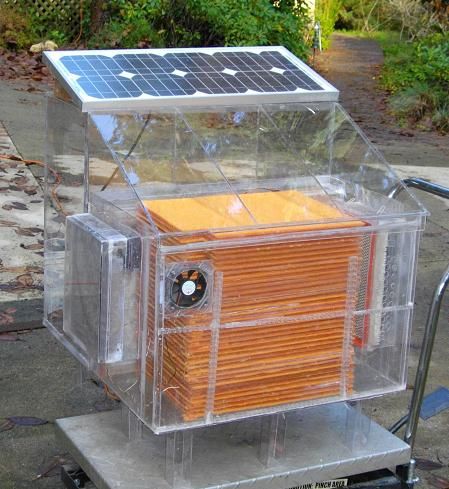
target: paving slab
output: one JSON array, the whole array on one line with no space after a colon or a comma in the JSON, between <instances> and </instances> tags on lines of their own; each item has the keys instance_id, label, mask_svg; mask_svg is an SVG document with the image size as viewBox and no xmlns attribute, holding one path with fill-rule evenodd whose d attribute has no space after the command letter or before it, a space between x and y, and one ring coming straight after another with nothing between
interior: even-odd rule
<instances>
[{"instance_id":1,"label":"paving slab","mask_svg":"<svg viewBox=\"0 0 449 489\"><path fill-rule=\"evenodd\" d=\"M43 262L43 226L44 214L43 195L41 184L31 172L28 166L18 159L11 159L5 156L20 156L4 126L0 120L0 331L40 326L42 322Z\"/></svg>"}]
</instances>

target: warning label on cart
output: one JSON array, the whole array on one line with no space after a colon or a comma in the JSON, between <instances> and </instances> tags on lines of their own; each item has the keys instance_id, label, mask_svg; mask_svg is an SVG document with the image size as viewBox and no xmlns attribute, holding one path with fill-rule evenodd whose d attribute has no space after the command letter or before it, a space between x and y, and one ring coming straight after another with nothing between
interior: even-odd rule
<instances>
[{"instance_id":1,"label":"warning label on cart","mask_svg":"<svg viewBox=\"0 0 449 489\"><path fill-rule=\"evenodd\" d=\"M307 483L296 486L291 487L287 489L334 489L348 486L348 479L333 479L335 480L330 480L318 482Z\"/></svg>"}]
</instances>

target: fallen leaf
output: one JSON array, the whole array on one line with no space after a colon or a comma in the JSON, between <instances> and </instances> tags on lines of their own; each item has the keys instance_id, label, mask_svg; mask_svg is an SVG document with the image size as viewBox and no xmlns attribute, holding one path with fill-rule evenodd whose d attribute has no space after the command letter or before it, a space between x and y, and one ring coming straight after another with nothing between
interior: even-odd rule
<instances>
[{"instance_id":1,"label":"fallen leaf","mask_svg":"<svg viewBox=\"0 0 449 489\"><path fill-rule=\"evenodd\" d=\"M16 280L21 285L25 287L27 286L31 286L32 285L34 281L31 275L29 274L22 274L24 275L19 275Z\"/></svg>"},{"instance_id":2,"label":"fallen leaf","mask_svg":"<svg viewBox=\"0 0 449 489\"><path fill-rule=\"evenodd\" d=\"M11 283L0 283L0 290L5 290L9 291L10 290L14 290L16 287Z\"/></svg>"},{"instance_id":3,"label":"fallen leaf","mask_svg":"<svg viewBox=\"0 0 449 489\"><path fill-rule=\"evenodd\" d=\"M23 210L28 210L28 207L24 204L20 202L15 201L13 202L4 204L2 207L5 210L10 210L14 209Z\"/></svg>"},{"instance_id":4,"label":"fallen leaf","mask_svg":"<svg viewBox=\"0 0 449 489\"><path fill-rule=\"evenodd\" d=\"M15 426L9 419L2 419L4 420L0 420L0 432L2 432L10 430Z\"/></svg>"},{"instance_id":5,"label":"fallen leaf","mask_svg":"<svg viewBox=\"0 0 449 489\"><path fill-rule=\"evenodd\" d=\"M21 274L29 272L28 267L26 266L22 266L20 267L4 267L3 270L8 272L13 273Z\"/></svg>"},{"instance_id":6,"label":"fallen leaf","mask_svg":"<svg viewBox=\"0 0 449 489\"><path fill-rule=\"evenodd\" d=\"M28 207L24 204L20 202L15 201L11 203L15 209L22 210L28 210Z\"/></svg>"},{"instance_id":7,"label":"fallen leaf","mask_svg":"<svg viewBox=\"0 0 449 489\"><path fill-rule=\"evenodd\" d=\"M42 274L43 273L43 269L42 267L34 266L27 266L26 269L27 272L34 273Z\"/></svg>"},{"instance_id":8,"label":"fallen leaf","mask_svg":"<svg viewBox=\"0 0 449 489\"><path fill-rule=\"evenodd\" d=\"M6 220L2 219L0 219L0 226L7 227L15 227L17 224L13 221Z\"/></svg>"},{"instance_id":9,"label":"fallen leaf","mask_svg":"<svg viewBox=\"0 0 449 489\"><path fill-rule=\"evenodd\" d=\"M7 419L11 421L14 425L21 426L36 426L43 425L48 423L48 421L40 418L28 416L11 416L7 418Z\"/></svg>"},{"instance_id":10,"label":"fallen leaf","mask_svg":"<svg viewBox=\"0 0 449 489\"><path fill-rule=\"evenodd\" d=\"M26 176L22 175L20 176L18 176L12 179L12 183L13 181L15 185L20 186L24 186L28 184L29 183L29 179Z\"/></svg>"},{"instance_id":11,"label":"fallen leaf","mask_svg":"<svg viewBox=\"0 0 449 489\"><path fill-rule=\"evenodd\" d=\"M439 469L443 467L442 463L435 462L431 460L423 458L420 458L416 457L415 459L416 463L416 467L420 469L425 471L429 471Z\"/></svg>"},{"instance_id":12,"label":"fallen leaf","mask_svg":"<svg viewBox=\"0 0 449 489\"><path fill-rule=\"evenodd\" d=\"M39 243L35 243L28 245L20 244L20 247L27 250L39 250L43 248L43 244Z\"/></svg>"},{"instance_id":13,"label":"fallen leaf","mask_svg":"<svg viewBox=\"0 0 449 489\"><path fill-rule=\"evenodd\" d=\"M33 237L37 234L32 231L28 229L24 228L19 228L14 230L16 234L20 235L21 236L28 236Z\"/></svg>"}]
</instances>

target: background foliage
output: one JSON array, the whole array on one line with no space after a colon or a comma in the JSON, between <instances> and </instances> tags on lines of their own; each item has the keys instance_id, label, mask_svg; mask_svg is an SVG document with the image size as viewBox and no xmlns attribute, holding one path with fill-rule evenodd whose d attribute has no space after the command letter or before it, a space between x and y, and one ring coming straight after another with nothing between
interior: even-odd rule
<instances>
[{"instance_id":1,"label":"background foliage","mask_svg":"<svg viewBox=\"0 0 449 489\"><path fill-rule=\"evenodd\" d=\"M61 46L83 42L89 48L210 46L283 45L300 57L307 58L313 25L306 7L306 0L60 0L65 9L45 8L38 0L0 0L0 46L12 49L28 48L32 44L49 38ZM380 80L381 85L391 92L390 108L403 122L449 132L449 0L316 0L315 19L320 21L323 35L323 47L327 47L335 25L341 29L350 29L376 36L385 51L385 62Z\"/></svg>"},{"instance_id":2,"label":"background foliage","mask_svg":"<svg viewBox=\"0 0 449 489\"><path fill-rule=\"evenodd\" d=\"M270 0L113 0L107 3L106 20L102 29L90 39L89 45L94 46L110 45L124 47L136 46L139 42L154 47L210 46L221 45L229 46L258 45L284 45L299 56L305 56L307 49L303 39L308 22L308 18L303 3L285 0L271 2Z\"/></svg>"},{"instance_id":3,"label":"background foliage","mask_svg":"<svg viewBox=\"0 0 449 489\"><path fill-rule=\"evenodd\" d=\"M322 44L324 49L328 48L330 41L330 35L333 33L335 24L339 16L341 9L343 8L344 0L316 0L315 15L316 20L320 22L322 34Z\"/></svg>"},{"instance_id":4,"label":"background foliage","mask_svg":"<svg viewBox=\"0 0 449 489\"><path fill-rule=\"evenodd\" d=\"M401 39L411 40L424 37L434 32L441 32L447 29L449 18L449 2L445 0L343 0L337 16L335 25L337 29L362 31L367 32L374 32L382 30L399 32Z\"/></svg>"},{"instance_id":5,"label":"background foliage","mask_svg":"<svg viewBox=\"0 0 449 489\"><path fill-rule=\"evenodd\" d=\"M19 49L28 47L34 43L50 39L59 45L63 45L77 37L80 30L80 5L85 4L84 0L0 0L0 45Z\"/></svg>"},{"instance_id":6,"label":"background foliage","mask_svg":"<svg viewBox=\"0 0 449 489\"><path fill-rule=\"evenodd\" d=\"M449 132L449 31L428 36L411 43L402 42L391 35L381 37L381 41L385 54L385 62L380 79L382 86L391 92L390 107L393 113L404 122L424 128L434 128L442 132Z\"/></svg>"},{"instance_id":7,"label":"background foliage","mask_svg":"<svg viewBox=\"0 0 449 489\"><path fill-rule=\"evenodd\" d=\"M28 16L24 16L21 12L16 10L9 6L0 6L0 47L25 48L29 46L34 38L34 34L31 21Z\"/></svg>"},{"instance_id":8,"label":"background foliage","mask_svg":"<svg viewBox=\"0 0 449 489\"><path fill-rule=\"evenodd\" d=\"M95 0L62 0L52 3L51 8L42 7L45 2L30 0L0 0L0 44L20 48L27 47L34 42L51 39L61 45L83 41L90 47L165 47L235 45L284 45L299 56L306 57L308 49L304 40L310 26L305 0ZM78 3L79 7L72 8Z\"/></svg>"}]
</instances>

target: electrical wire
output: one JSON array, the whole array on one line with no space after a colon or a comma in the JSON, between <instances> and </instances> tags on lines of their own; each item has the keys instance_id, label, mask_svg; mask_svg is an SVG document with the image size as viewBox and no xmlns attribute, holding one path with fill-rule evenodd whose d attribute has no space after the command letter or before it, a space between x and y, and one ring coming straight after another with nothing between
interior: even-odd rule
<instances>
[{"instance_id":1,"label":"electrical wire","mask_svg":"<svg viewBox=\"0 0 449 489\"><path fill-rule=\"evenodd\" d=\"M122 163L125 163L129 158L135 149L141 138L150 121L151 115L152 114L148 114L145 121L136 138L134 142L131 146L126 155ZM103 186L100 191L104 191L107 188L114 178L119 170L119 167L117 166L107 181Z\"/></svg>"}]
</instances>

